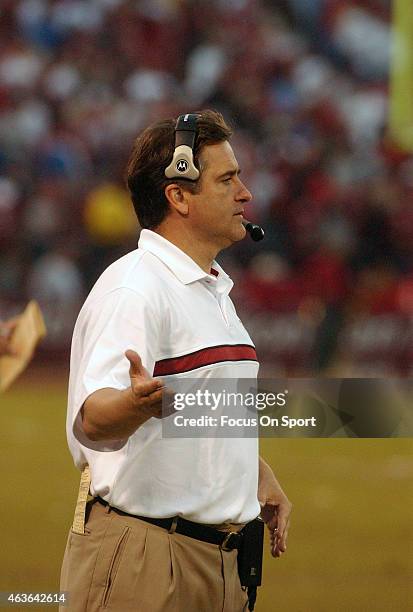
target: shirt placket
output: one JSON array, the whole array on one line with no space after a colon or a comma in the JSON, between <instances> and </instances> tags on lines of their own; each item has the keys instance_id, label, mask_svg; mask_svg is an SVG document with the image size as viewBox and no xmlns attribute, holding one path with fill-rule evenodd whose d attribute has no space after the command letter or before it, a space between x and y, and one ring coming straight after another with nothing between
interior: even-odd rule
<instances>
[{"instance_id":1,"label":"shirt placket","mask_svg":"<svg viewBox=\"0 0 413 612\"><path fill-rule=\"evenodd\" d=\"M214 277L209 285L210 288L218 304L220 311L222 317L226 326L230 327L227 308L227 288Z\"/></svg>"}]
</instances>

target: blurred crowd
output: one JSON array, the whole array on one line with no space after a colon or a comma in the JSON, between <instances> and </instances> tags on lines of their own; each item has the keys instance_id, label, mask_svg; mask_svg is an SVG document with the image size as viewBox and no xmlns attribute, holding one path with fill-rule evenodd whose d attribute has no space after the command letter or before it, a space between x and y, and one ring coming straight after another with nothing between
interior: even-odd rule
<instances>
[{"instance_id":1,"label":"blurred crowd","mask_svg":"<svg viewBox=\"0 0 413 612\"><path fill-rule=\"evenodd\" d=\"M246 239L225 252L220 260L237 283L233 296L258 349L267 375L406 375L413 374L413 159L391 139L386 128L390 53L390 2L386 0L48 0L2 0L0 8L0 312L4 318L15 313L29 297L38 299L44 309L50 333L44 350L66 353L78 308L97 276L110 262L136 246L138 228L124 184L124 169L136 134L153 120L203 108L219 109L236 130L233 142L245 182L255 196L247 215L265 228L267 238L258 245Z\"/></svg>"}]
</instances>

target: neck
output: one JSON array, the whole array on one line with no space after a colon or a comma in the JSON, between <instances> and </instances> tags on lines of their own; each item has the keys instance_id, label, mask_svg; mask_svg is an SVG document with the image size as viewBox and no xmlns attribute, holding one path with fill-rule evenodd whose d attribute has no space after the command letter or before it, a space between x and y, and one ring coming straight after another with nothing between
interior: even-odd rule
<instances>
[{"instance_id":1,"label":"neck","mask_svg":"<svg viewBox=\"0 0 413 612\"><path fill-rule=\"evenodd\" d=\"M216 247L197 238L180 228L179 232L174 228L170 227L165 222L154 231L172 243L184 252L199 265L201 269L209 274L211 269L212 263L219 251Z\"/></svg>"}]
</instances>

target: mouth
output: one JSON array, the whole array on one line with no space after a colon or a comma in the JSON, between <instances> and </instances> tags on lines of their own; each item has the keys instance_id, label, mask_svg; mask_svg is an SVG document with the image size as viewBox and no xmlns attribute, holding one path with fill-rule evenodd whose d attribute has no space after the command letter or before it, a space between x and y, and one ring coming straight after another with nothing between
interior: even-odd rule
<instances>
[{"instance_id":1,"label":"mouth","mask_svg":"<svg viewBox=\"0 0 413 612\"><path fill-rule=\"evenodd\" d=\"M244 210L240 211L234 214L234 216L240 216L242 217L244 213Z\"/></svg>"}]
</instances>

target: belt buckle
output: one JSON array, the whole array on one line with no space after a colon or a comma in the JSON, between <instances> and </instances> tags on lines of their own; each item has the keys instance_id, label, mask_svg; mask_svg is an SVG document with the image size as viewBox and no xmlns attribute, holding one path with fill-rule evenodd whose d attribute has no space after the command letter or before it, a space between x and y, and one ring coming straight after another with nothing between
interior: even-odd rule
<instances>
[{"instance_id":1,"label":"belt buckle","mask_svg":"<svg viewBox=\"0 0 413 612\"><path fill-rule=\"evenodd\" d=\"M221 550L226 551L230 551L234 549L236 547L228 547L231 539L231 536L241 537L238 532L229 532L225 537L223 541L220 546Z\"/></svg>"}]
</instances>

